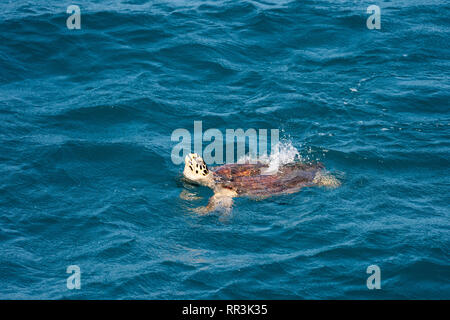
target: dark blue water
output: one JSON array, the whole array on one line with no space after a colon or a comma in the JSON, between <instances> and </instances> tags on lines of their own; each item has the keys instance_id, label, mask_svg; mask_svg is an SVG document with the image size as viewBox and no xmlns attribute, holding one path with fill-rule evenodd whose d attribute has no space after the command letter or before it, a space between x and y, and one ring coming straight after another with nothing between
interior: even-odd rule
<instances>
[{"instance_id":1,"label":"dark blue water","mask_svg":"<svg viewBox=\"0 0 450 320\"><path fill-rule=\"evenodd\" d=\"M450 4L438 0L344 1L81 1L81 30L67 30L67 3L59 1L3 1L0 6L0 299L44 298L121 299L243 298L271 299L373 299L450 299L450 181L450 60ZM298 193L258 201L237 197L231 215L224 220L218 213L198 217L191 209L206 204L213 191L206 188L190 186L180 181L182 166L173 164L170 155L175 143L170 140L172 131L181 127L193 132L193 122L203 120L203 129L278 128L282 139L297 149L303 158L320 161L343 182L339 189L307 188ZM77 264L81 270L81 290L66 289L66 267ZM368 30L366 8L373 3L381 7L381 30ZM381 268L381 290L368 290L366 267L375 264ZM178 197L183 190L191 192L196 200L185 200Z\"/></svg>"}]
</instances>

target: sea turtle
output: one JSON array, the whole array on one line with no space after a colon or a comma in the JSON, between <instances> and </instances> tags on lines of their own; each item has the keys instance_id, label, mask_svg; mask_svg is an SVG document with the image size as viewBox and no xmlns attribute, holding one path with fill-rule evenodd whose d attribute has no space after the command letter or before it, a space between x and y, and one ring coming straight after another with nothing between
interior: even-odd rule
<instances>
[{"instance_id":1,"label":"sea turtle","mask_svg":"<svg viewBox=\"0 0 450 320\"><path fill-rule=\"evenodd\" d=\"M260 199L266 198L273 195L286 194L297 192L303 187L312 186L322 186L337 187L340 183L336 178L324 172L324 167L321 163L307 164L297 161L280 167L275 173L271 174L267 172L268 164L261 163L227 164L209 170L203 159L196 153L190 153L185 158L185 164L183 175L187 180L213 189L214 194L210 199L207 206L195 209L196 213L205 214L217 208L222 208L228 211L232 205L234 197L245 196Z\"/></svg>"}]
</instances>

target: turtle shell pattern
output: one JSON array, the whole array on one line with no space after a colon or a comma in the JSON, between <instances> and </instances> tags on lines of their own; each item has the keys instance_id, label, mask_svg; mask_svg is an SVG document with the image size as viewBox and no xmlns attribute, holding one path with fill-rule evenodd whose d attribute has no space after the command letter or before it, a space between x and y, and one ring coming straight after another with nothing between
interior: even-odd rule
<instances>
[{"instance_id":1,"label":"turtle shell pattern","mask_svg":"<svg viewBox=\"0 0 450 320\"><path fill-rule=\"evenodd\" d=\"M265 197L278 194L286 194L299 191L302 187L314 185L313 181L316 173L325 167L320 163L310 164L295 162L279 168L277 173L273 174L263 174L263 170L269 166L261 163L253 164L228 164L211 169L214 175L215 182L223 187L235 190L239 195L244 195Z\"/></svg>"}]
</instances>

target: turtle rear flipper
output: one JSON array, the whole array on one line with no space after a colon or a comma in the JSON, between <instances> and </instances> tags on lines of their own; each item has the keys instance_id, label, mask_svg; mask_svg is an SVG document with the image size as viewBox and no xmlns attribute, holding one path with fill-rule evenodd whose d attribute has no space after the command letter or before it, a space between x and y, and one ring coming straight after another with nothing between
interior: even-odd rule
<instances>
[{"instance_id":1,"label":"turtle rear flipper","mask_svg":"<svg viewBox=\"0 0 450 320\"><path fill-rule=\"evenodd\" d=\"M340 186L342 184L341 183L337 178L330 174L319 171L316 174L313 181L316 185L321 186L332 188L336 188Z\"/></svg>"}]
</instances>

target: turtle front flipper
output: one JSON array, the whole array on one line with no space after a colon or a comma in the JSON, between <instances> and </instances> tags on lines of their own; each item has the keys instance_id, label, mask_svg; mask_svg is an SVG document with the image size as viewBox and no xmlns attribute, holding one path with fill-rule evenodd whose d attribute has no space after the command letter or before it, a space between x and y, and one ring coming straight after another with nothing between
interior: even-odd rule
<instances>
[{"instance_id":1,"label":"turtle front flipper","mask_svg":"<svg viewBox=\"0 0 450 320\"><path fill-rule=\"evenodd\" d=\"M205 215L213 211L217 210L222 211L226 214L231 213L233 202L233 197L237 196L237 192L224 188L220 188L219 190L215 190L215 194L210 198L208 204L204 206L193 209L193 211L201 215Z\"/></svg>"}]
</instances>

